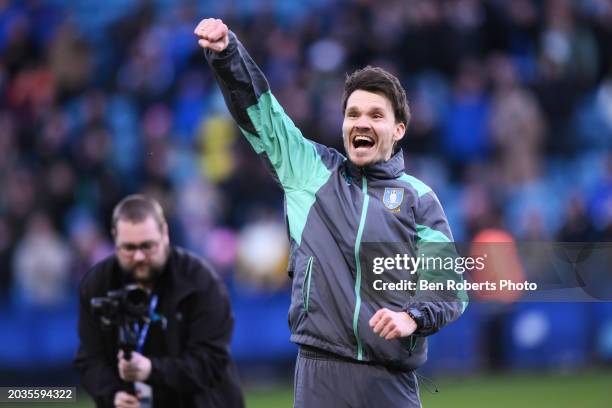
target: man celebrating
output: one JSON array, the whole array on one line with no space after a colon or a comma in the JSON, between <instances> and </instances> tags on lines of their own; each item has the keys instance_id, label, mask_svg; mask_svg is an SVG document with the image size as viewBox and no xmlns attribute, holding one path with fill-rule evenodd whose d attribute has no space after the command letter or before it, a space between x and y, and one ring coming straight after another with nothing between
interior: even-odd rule
<instances>
[{"instance_id":1,"label":"man celebrating","mask_svg":"<svg viewBox=\"0 0 612 408\"><path fill-rule=\"evenodd\" d=\"M227 292L223 284L207 264L181 249L170 245L167 225L161 206L154 200L138 194L123 199L113 210L112 231L116 246L116 254L95 265L82 280L80 288L80 304L79 327L80 344L75 361L85 388L93 397L98 407L134 408L148 406L159 407L243 407L243 401L237 373L228 352L233 325L233 318ZM119 349L117 327L113 330L103 330L99 319L91 311L91 299L105 297L109 291L125 288L127 284L151 292L149 323L143 324L137 332L137 346L129 358Z\"/></svg>"},{"instance_id":2,"label":"man celebrating","mask_svg":"<svg viewBox=\"0 0 612 408\"><path fill-rule=\"evenodd\" d=\"M289 321L292 341L301 346L296 366L294 402L296 407L356 407L387 406L420 407L418 387L414 370L425 362L427 350L425 337L458 318L465 307L461 293L421 291L378 295L371 292L372 273L368 267L373 256L388 255L388 246L381 243L404 244L406 253L420 256L428 242L451 242L452 238L444 213L434 193L422 182L404 173L403 153L395 150L396 143L404 136L410 117L405 92L396 78L382 69L369 67L356 71L346 79L343 103L344 117L342 136L348 160L338 152L304 138L272 94L264 75L235 36L220 19L205 19L193 30L222 91L229 109L241 130L256 152L268 161L285 194L285 205L291 248L289 272L293 279Z\"/></svg>"}]
</instances>

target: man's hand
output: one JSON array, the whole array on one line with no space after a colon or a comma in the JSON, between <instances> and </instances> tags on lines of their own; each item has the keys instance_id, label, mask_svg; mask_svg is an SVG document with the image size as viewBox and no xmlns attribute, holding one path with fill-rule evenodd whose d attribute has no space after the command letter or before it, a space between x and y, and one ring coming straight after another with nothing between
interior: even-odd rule
<instances>
[{"instance_id":1,"label":"man's hand","mask_svg":"<svg viewBox=\"0 0 612 408\"><path fill-rule=\"evenodd\" d=\"M395 312L385 308L382 308L377 311L370 320L369 323L375 333L387 340L410 336L417 329L417 325L411 317L405 312Z\"/></svg>"},{"instance_id":2,"label":"man's hand","mask_svg":"<svg viewBox=\"0 0 612 408\"><path fill-rule=\"evenodd\" d=\"M204 19L195 27L194 34L199 38L198 43L203 49L209 49L217 53L222 52L229 45L229 31L227 25L224 24L222 20L209 18L211 19Z\"/></svg>"},{"instance_id":3,"label":"man's hand","mask_svg":"<svg viewBox=\"0 0 612 408\"><path fill-rule=\"evenodd\" d=\"M114 403L115 408L140 408L140 403L137 397L128 393L124 391L119 391L115 394Z\"/></svg>"},{"instance_id":4,"label":"man's hand","mask_svg":"<svg viewBox=\"0 0 612 408\"><path fill-rule=\"evenodd\" d=\"M123 351L119 349L118 358L118 369L120 378L125 381L130 382L140 381L142 382L147 380L151 372L151 361L140 353L134 352L131 353L131 358L129 361L125 360Z\"/></svg>"}]
</instances>

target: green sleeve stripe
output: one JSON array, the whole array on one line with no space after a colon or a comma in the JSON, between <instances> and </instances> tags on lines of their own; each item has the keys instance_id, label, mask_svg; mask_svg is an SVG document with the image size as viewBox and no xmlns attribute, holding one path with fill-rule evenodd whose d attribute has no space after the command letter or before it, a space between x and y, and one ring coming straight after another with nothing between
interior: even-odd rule
<instances>
[{"instance_id":1,"label":"green sleeve stripe","mask_svg":"<svg viewBox=\"0 0 612 408\"><path fill-rule=\"evenodd\" d=\"M317 179L329 172L321 160L313 143L303 137L302 133L293 123L271 92L267 91L260 96L257 103L247 108L247 112L256 130L258 141L253 141L251 136L246 137L258 153L265 152L284 189L288 190L295 189L304 189L312 182L316 183Z\"/></svg>"},{"instance_id":2,"label":"green sleeve stripe","mask_svg":"<svg viewBox=\"0 0 612 408\"><path fill-rule=\"evenodd\" d=\"M247 108L247 112L258 134L253 134L241 129L246 138L258 154L265 154L276 174L285 192L287 201L287 215L289 226L290 236L299 246L308 214L316 199L316 193L328 180L332 172L325 166L313 143L306 139L285 112L272 93L268 91L260 96L256 104Z\"/></svg>"},{"instance_id":3,"label":"green sleeve stripe","mask_svg":"<svg viewBox=\"0 0 612 408\"><path fill-rule=\"evenodd\" d=\"M429 242L433 243L438 242L450 242L450 239L443 233L439 231L424 225L416 224L417 232L417 236L418 236L417 240L420 242Z\"/></svg>"},{"instance_id":4,"label":"green sleeve stripe","mask_svg":"<svg viewBox=\"0 0 612 408\"><path fill-rule=\"evenodd\" d=\"M443 233L425 225L416 224L417 234L417 242L420 247L419 250L427 251L428 247L427 243L448 243L452 245L450 239ZM424 279L431 281L443 281L449 278L461 281L464 280L463 275L449 275L445 274L440 271L421 271L420 276ZM411 183L420 197L433 190L419 180L408 175L404 175L399 178L405 181L412 179L415 184ZM462 309L460 313L464 313L469 303L469 299L466 291L462 290L457 292L457 297L461 304ZM452 251L451 256L459 256L455 251L453 247L429 248L434 249L434 253L438 252L442 253Z\"/></svg>"},{"instance_id":5,"label":"green sleeve stripe","mask_svg":"<svg viewBox=\"0 0 612 408\"><path fill-rule=\"evenodd\" d=\"M412 186L416 190L419 197L420 197L432 191L430 187L420 180L414 177L404 173L399 178L399 180L406 182Z\"/></svg>"},{"instance_id":6,"label":"green sleeve stripe","mask_svg":"<svg viewBox=\"0 0 612 408\"><path fill-rule=\"evenodd\" d=\"M307 218L311 208L314 204L316 199L316 190L313 191L301 190L286 192L287 208L287 215L289 226L290 237L300 246L303 231L306 224Z\"/></svg>"},{"instance_id":7,"label":"green sleeve stripe","mask_svg":"<svg viewBox=\"0 0 612 408\"><path fill-rule=\"evenodd\" d=\"M441 258L450 257L455 257L459 256L455 250L454 245L446 235L441 232L424 225L416 224L418 237L417 240L418 249L416 250L420 253L427 253ZM443 282L449 279L453 279L457 281L464 281L463 275L457 274L448 274L438 270L421 270L419 273L420 278L434 282ZM461 313L463 313L469 304L469 299L466 291L462 290L457 292L457 299L462 302L462 309ZM440 246L438 243L448 243L449 245Z\"/></svg>"}]
</instances>

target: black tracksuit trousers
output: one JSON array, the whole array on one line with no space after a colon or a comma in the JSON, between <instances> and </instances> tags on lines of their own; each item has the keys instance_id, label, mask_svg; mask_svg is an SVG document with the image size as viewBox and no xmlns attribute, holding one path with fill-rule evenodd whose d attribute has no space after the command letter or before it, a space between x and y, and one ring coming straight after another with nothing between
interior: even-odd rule
<instances>
[{"instance_id":1,"label":"black tracksuit trousers","mask_svg":"<svg viewBox=\"0 0 612 408\"><path fill-rule=\"evenodd\" d=\"M358 362L317 349L301 346L297 359L295 372L294 395L294 408L358 408L383 407L421 408L417 378L413 371L402 371L392 370L383 366Z\"/></svg>"}]
</instances>

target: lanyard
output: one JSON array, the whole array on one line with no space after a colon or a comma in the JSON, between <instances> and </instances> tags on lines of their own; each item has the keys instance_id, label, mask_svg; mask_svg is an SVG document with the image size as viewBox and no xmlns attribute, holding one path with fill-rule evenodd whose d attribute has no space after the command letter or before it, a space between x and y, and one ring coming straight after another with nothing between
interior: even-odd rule
<instances>
[{"instance_id":1,"label":"lanyard","mask_svg":"<svg viewBox=\"0 0 612 408\"><path fill-rule=\"evenodd\" d=\"M151 321L154 320L156 316L154 311L157 305L158 299L157 295L155 293L151 299L149 310L149 319L144 323L143 327L139 330L139 336L137 345L136 350L138 353L142 353L142 349L144 345ZM135 322L136 329L138 328L138 324Z\"/></svg>"}]
</instances>

